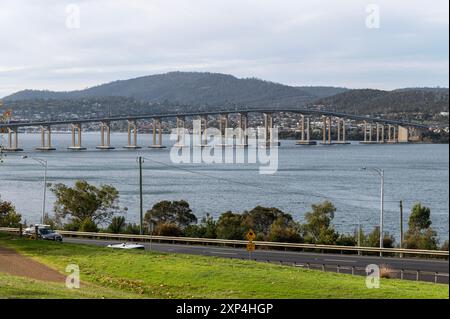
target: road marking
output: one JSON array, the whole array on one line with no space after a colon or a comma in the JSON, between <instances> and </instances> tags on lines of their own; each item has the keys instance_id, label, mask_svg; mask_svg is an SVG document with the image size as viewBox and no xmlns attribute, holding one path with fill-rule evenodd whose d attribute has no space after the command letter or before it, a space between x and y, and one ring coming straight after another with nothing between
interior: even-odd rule
<instances>
[{"instance_id":1,"label":"road marking","mask_svg":"<svg viewBox=\"0 0 450 319\"><path fill-rule=\"evenodd\" d=\"M204 252L217 254L230 255L236 255L237 253L226 252L210 251L204 251Z\"/></svg>"},{"instance_id":2,"label":"road marking","mask_svg":"<svg viewBox=\"0 0 450 319\"><path fill-rule=\"evenodd\" d=\"M345 260L329 259L324 259L324 261L333 262L349 263L355 263L358 261L352 260Z\"/></svg>"}]
</instances>

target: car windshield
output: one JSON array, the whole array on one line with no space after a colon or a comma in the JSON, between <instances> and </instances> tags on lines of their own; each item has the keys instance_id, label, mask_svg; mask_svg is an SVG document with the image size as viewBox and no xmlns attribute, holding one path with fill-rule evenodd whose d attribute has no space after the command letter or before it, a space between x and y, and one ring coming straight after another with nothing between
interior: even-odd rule
<instances>
[{"instance_id":1,"label":"car windshield","mask_svg":"<svg viewBox=\"0 0 450 319\"><path fill-rule=\"evenodd\" d=\"M46 235L54 233L54 231L50 229L40 229L40 233L43 235Z\"/></svg>"}]
</instances>

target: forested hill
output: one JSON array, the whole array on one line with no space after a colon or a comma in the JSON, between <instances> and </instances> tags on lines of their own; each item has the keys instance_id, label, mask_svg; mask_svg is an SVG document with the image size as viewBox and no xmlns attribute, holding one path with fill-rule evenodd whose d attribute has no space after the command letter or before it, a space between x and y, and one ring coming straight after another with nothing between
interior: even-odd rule
<instances>
[{"instance_id":1,"label":"forested hill","mask_svg":"<svg viewBox=\"0 0 450 319\"><path fill-rule=\"evenodd\" d=\"M13 101L37 99L46 99L59 100L116 97L126 97L141 102L161 103L166 101L186 105L206 106L204 105L219 106L242 105L258 107L262 105L271 106L303 105L316 99L334 95L347 90L343 88L325 87L294 87L252 78L240 79L230 75L211 73L185 72L172 72L166 74L146 76L133 79L117 81L78 91L62 92L27 90L21 91L4 98L5 101Z\"/></svg>"},{"instance_id":2,"label":"forested hill","mask_svg":"<svg viewBox=\"0 0 450 319\"><path fill-rule=\"evenodd\" d=\"M322 105L326 108L338 111L360 114L381 114L404 113L417 113L436 114L449 111L449 89L417 88L409 88L390 91L374 90L370 89L350 90L330 97L322 98L313 102L317 105Z\"/></svg>"}]
</instances>

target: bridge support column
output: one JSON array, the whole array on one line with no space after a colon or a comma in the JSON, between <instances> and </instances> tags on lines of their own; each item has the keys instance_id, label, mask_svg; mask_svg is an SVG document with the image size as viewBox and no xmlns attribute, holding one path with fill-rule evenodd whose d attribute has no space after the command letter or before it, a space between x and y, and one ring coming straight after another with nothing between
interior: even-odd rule
<instances>
[{"instance_id":1,"label":"bridge support column","mask_svg":"<svg viewBox=\"0 0 450 319\"><path fill-rule=\"evenodd\" d=\"M123 148L130 149L140 149L141 147L137 145L137 124L136 120L128 120L128 127L127 131L128 135L128 145Z\"/></svg>"},{"instance_id":2,"label":"bridge support column","mask_svg":"<svg viewBox=\"0 0 450 319\"><path fill-rule=\"evenodd\" d=\"M233 146L227 143L229 142L228 140L229 136L228 135L228 114L220 114L219 117L219 128L221 135L221 144L220 144L216 146L227 147Z\"/></svg>"},{"instance_id":3,"label":"bridge support column","mask_svg":"<svg viewBox=\"0 0 450 319\"><path fill-rule=\"evenodd\" d=\"M264 140L262 144L266 147L270 147L272 145L279 146L280 144L279 142L275 142L273 138L273 114L271 113L263 113L264 119Z\"/></svg>"},{"instance_id":4,"label":"bridge support column","mask_svg":"<svg viewBox=\"0 0 450 319\"><path fill-rule=\"evenodd\" d=\"M162 128L161 119L159 118L154 118L153 121L153 128L152 135L153 139L152 140L153 144L148 148L156 148L158 149L165 148L164 144L163 146L162 143ZM158 136L158 143L157 140L157 134ZM158 135L157 133L158 131Z\"/></svg>"},{"instance_id":5,"label":"bridge support column","mask_svg":"<svg viewBox=\"0 0 450 319\"><path fill-rule=\"evenodd\" d=\"M334 144L342 145L346 145L350 144L350 143L346 141L346 124L345 119L338 119L337 122L337 142Z\"/></svg>"},{"instance_id":6,"label":"bridge support column","mask_svg":"<svg viewBox=\"0 0 450 319\"><path fill-rule=\"evenodd\" d=\"M72 130L71 135L72 139L72 143L70 147L67 149L74 150L86 150L86 148L82 147L82 128L81 123L73 123L72 126Z\"/></svg>"},{"instance_id":7,"label":"bridge support column","mask_svg":"<svg viewBox=\"0 0 450 319\"><path fill-rule=\"evenodd\" d=\"M373 128L373 124L371 123L367 123L365 120L364 125L364 141L360 142L362 144L374 144L378 143L380 139L379 134L379 125L377 122L376 127L376 141L374 141L372 140Z\"/></svg>"},{"instance_id":8,"label":"bridge support column","mask_svg":"<svg viewBox=\"0 0 450 319\"><path fill-rule=\"evenodd\" d=\"M332 120L331 117L323 117L323 143L322 141L321 145L333 145L331 135L332 124ZM328 125L328 129L327 127Z\"/></svg>"},{"instance_id":9,"label":"bridge support column","mask_svg":"<svg viewBox=\"0 0 450 319\"><path fill-rule=\"evenodd\" d=\"M111 150L115 148L110 145L110 123L108 122L103 122L100 124L101 136L101 145L100 145L95 148L102 150ZM105 139L105 133L106 135L106 142Z\"/></svg>"},{"instance_id":10,"label":"bridge support column","mask_svg":"<svg viewBox=\"0 0 450 319\"><path fill-rule=\"evenodd\" d=\"M248 117L247 113L239 113L238 116L238 122L239 130L238 143L236 143L237 148L238 147L247 147L248 145L248 137L247 133L248 123Z\"/></svg>"},{"instance_id":11,"label":"bridge support column","mask_svg":"<svg viewBox=\"0 0 450 319\"><path fill-rule=\"evenodd\" d=\"M397 135L397 129L395 125L390 125L389 123L388 128L388 141L386 141L390 144L394 144L398 142Z\"/></svg>"},{"instance_id":12,"label":"bridge support column","mask_svg":"<svg viewBox=\"0 0 450 319\"><path fill-rule=\"evenodd\" d=\"M315 141L310 141L310 121L309 116L306 120L306 132L305 129L305 116L303 115L301 115L300 124L301 136L301 140L296 143L298 145L315 145L318 143ZM306 139L305 137L306 134Z\"/></svg>"},{"instance_id":13,"label":"bridge support column","mask_svg":"<svg viewBox=\"0 0 450 319\"><path fill-rule=\"evenodd\" d=\"M322 125L323 123L322 132L322 145L325 145L327 141L326 138L327 122L327 121L326 117L323 117L323 121Z\"/></svg>"},{"instance_id":14,"label":"bridge support column","mask_svg":"<svg viewBox=\"0 0 450 319\"><path fill-rule=\"evenodd\" d=\"M198 140L199 144L193 146L198 147L205 147L209 146L207 142L207 136L206 131L208 124L208 117L204 115L201 115L199 118L200 125L198 128L198 132L194 132L194 136L198 134L199 142ZM194 127L195 129L195 124Z\"/></svg>"},{"instance_id":15,"label":"bridge support column","mask_svg":"<svg viewBox=\"0 0 450 319\"><path fill-rule=\"evenodd\" d=\"M7 128L8 134L8 144L7 148L4 149L4 151L9 152L16 152L23 151L23 149L19 148L18 131L18 127L8 128L10 127Z\"/></svg>"},{"instance_id":16,"label":"bridge support column","mask_svg":"<svg viewBox=\"0 0 450 319\"><path fill-rule=\"evenodd\" d=\"M378 122L376 124L376 142L379 143L380 143L380 126Z\"/></svg>"},{"instance_id":17,"label":"bridge support column","mask_svg":"<svg viewBox=\"0 0 450 319\"><path fill-rule=\"evenodd\" d=\"M176 118L176 123L177 127L176 129L177 139L175 144L173 145L176 147L185 147L185 118L184 116L180 116Z\"/></svg>"},{"instance_id":18,"label":"bridge support column","mask_svg":"<svg viewBox=\"0 0 450 319\"><path fill-rule=\"evenodd\" d=\"M52 147L51 142L51 126L49 125L47 126L41 126L41 146L36 148L36 150L43 151L52 151L56 149Z\"/></svg>"}]
</instances>

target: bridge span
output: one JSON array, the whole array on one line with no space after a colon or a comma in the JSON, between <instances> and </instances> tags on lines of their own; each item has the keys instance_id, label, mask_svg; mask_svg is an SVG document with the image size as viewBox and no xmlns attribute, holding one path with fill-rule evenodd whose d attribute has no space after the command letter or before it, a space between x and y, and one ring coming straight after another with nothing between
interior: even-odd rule
<instances>
[{"instance_id":1,"label":"bridge span","mask_svg":"<svg viewBox=\"0 0 450 319\"><path fill-rule=\"evenodd\" d=\"M225 141L229 124L228 118L230 114L237 114L237 125L244 133L239 135L239 140L236 145L247 146L248 137L245 133L248 127L248 113L255 113L262 114L264 118L263 135L267 146L273 145L271 130L274 128L273 115L283 113L293 113L299 117L299 129L302 138L296 144L301 145L314 145L318 142L310 140L311 124L310 117L320 117L322 122L322 145L348 144L346 136L347 129L346 124L349 119L363 124L364 139L361 143L369 144L392 143L404 143L409 142L411 137L416 140L422 130L427 130L428 126L408 122L320 110L294 108L278 109L263 109L248 109L166 114L153 114L111 117L87 118L63 120L56 120L0 123L0 132L5 131L7 135L7 144L2 151L13 152L23 151L19 144L19 129L27 127L39 127L41 131L41 144L35 149L43 151L50 151L55 150L51 143L52 126L61 125L71 125L71 144L67 149L76 150L85 150L82 144L82 125L88 123L100 123L100 144L96 149L107 150L115 149L111 144L110 135L111 131L110 122L128 121L128 145L123 147L130 149L137 149L141 148L137 143L138 127L137 120L153 120L152 131L153 138L151 148L163 148L162 139L162 120L167 119L176 119L178 140L177 145L181 146L185 129L186 118L197 118L201 121L199 131L200 137L200 146L207 146L205 132L209 116L218 116L221 133ZM331 134L334 121L337 139L333 142Z\"/></svg>"}]
</instances>

